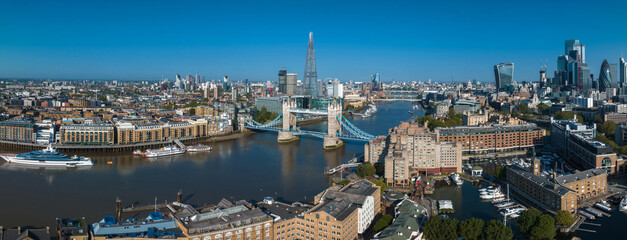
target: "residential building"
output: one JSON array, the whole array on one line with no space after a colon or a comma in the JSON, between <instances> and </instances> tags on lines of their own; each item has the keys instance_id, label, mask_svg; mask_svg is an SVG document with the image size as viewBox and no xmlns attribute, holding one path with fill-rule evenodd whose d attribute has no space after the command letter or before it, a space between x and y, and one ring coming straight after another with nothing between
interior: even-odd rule
<instances>
[{"instance_id":1,"label":"residential building","mask_svg":"<svg viewBox=\"0 0 627 240\"><path fill-rule=\"evenodd\" d=\"M381 164L385 162L385 156L387 155L387 151L389 144L389 136L378 136L364 145L364 161L373 164Z\"/></svg>"},{"instance_id":2,"label":"residential building","mask_svg":"<svg viewBox=\"0 0 627 240\"><path fill-rule=\"evenodd\" d=\"M327 202L331 203L330 207L337 203L345 202L357 208L357 233L361 234L366 230L380 210L381 191L379 187L366 180L359 180L361 181L354 182L338 190L331 188L324 191L315 197L315 203L319 205L324 204Z\"/></svg>"},{"instance_id":3,"label":"residential building","mask_svg":"<svg viewBox=\"0 0 627 240\"><path fill-rule=\"evenodd\" d=\"M627 122L627 113L617 113L611 112L613 113L609 113L603 114L603 120L606 121L611 121L617 124Z\"/></svg>"},{"instance_id":4,"label":"residential building","mask_svg":"<svg viewBox=\"0 0 627 240\"><path fill-rule=\"evenodd\" d=\"M460 143L454 142L439 141L435 135L425 126L421 126L407 122L403 122L398 126L390 130L389 138L390 143L385 158L385 177L388 183L395 183L399 184L408 182L413 177L415 177L422 173L461 172L461 162L462 148Z\"/></svg>"},{"instance_id":5,"label":"residential building","mask_svg":"<svg viewBox=\"0 0 627 240\"><path fill-rule=\"evenodd\" d=\"M438 142L451 142L460 143L463 153L467 154L482 153L517 151L530 149L537 145L543 145L543 138L545 134L545 130L533 124L524 124L520 125L497 125L474 127L458 127L436 128L435 133Z\"/></svg>"},{"instance_id":6,"label":"residential building","mask_svg":"<svg viewBox=\"0 0 627 240\"><path fill-rule=\"evenodd\" d=\"M86 223L84 218L78 219L62 219L56 218L57 234L60 240L89 240L89 228Z\"/></svg>"},{"instance_id":7,"label":"residential building","mask_svg":"<svg viewBox=\"0 0 627 240\"><path fill-rule=\"evenodd\" d=\"M49 227L41 229L23 229L20 227L13 229L5 229L0 225L0 240L49 240L51 239Z\"/></svg>"},{"instance_id":8,"label":"residential building","mask_svg":"<svg viewBox=\"0 0 627 240\"><path fill-rule=\"evenodd\" d=\"M60 126L60 140L59 138L61 144L70 144L93 145L106 145L113 144L115 135L114 126L109 124L68 124Z\"/></svg>"},{"instance_id":9,"label":"residential building","mask_svg":"<svg viewBox=\"0 0 627 240\"><path fill-rule=\"evenodd\" d=\"M620 146L622 146L626 144L627 142L627 123L620 123L622 124L618 124L615 130L615 143Z\"/></svg>"},{"instance_id":10,"label":"residential building","mask_svg":"<svg viewBox=\"0 0 627 240\"><path fill-rule=\"evenodd\" d=\"M573 213L577 210L578 197L576 192L566 187L560 185L542 176L534 174L535 171L521 168L515 165L509 165L506 169L506 178L509 184L511 193L521 198L526 200L527 203L544 210L555 212L558 210L564 210Z\"/></svg>"},{"instance_id":11,"label":"residential building","mask_svg":"<svg viewBox=\"0 0 627 240\"><path fill-rule=\"evenodd\" d=\"M5 121L0 121L0 140L16 142L34 143L37 138L37 130L36 125L33 121L19 120L9 120Z\"/></svg>"},{"instance_id":12,"label":"residential building","mask_svg":"<svg viewBox=\"0 0 627 240\"><path fill-rule=\"evenodd\" d=\"M104 216L99 222L91 224L90 233L91 240L122 239L130 240L135 239L145 239L172 238L183 237L181 229L179 228L177 220L171 217L165 217L159 212L152 212L143 220L139 220L132 218L122 221L118 221L112 216Z\"/></svg>"},{"instance_id":13,"label":"residential building","mask_svg":"<svg viewBox=\"0 0 627 240\"><path fill-rule=\"evenodd\" d=\"M182 234L188 239L208 240L219 239L259 239L268 240L273 239L273 218L261 209L254 207L249 203L243 200L233 203L223 198L215 207L201 211L195 209L188 205L180 204L180 209L172 215L177 219L177 224L182 230Z\"/></svg>"},{"instance_id":14,"label":"residential building","mask_svg":"<svg viewBox=\"0 0 627 240\"><path fill-rule=\"evenodd\" d=\"M423 234L420 229L425 221L426 216L427 216L425 208L417 203L409 199L404 199L400 201L395 208L395 214L394 221L390 225L374 236L373 240L417 240L423 238Z\"/></svg>"}]
</instances>

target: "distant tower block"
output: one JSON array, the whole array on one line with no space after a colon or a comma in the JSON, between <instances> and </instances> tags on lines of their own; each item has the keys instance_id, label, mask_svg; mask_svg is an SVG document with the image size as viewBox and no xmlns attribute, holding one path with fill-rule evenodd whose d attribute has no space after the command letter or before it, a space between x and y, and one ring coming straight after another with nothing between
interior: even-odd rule
<instances>
[{"instance_id":1,"label":"distant tower block","mask_svg":"<svg viewBox=\"0 0 627 240\"><path fill-rule=\"evenodd\" d=\"M324 136L323 145L324 149L331 149L341 147L345 143L338 138L342 135L339 119L342 115L342 105L338 103L338 102L334 100L329 104L328 109L328 128L327 135Z\"/></svg>"},{"instance_id":2,"label":"distant tower block","mask_svg":"<svg viewBox=\"0 0 627 240\"><path fill-rule=\"evenodd\" d=\"M278 134L278 142L288 142L300 139L296 136L294 136L293 131L297 129L296 122L296 116L290 112L291 109L295 109L297 107L296 102L289 97L287 101L283 102L282 107L283 122L282 123L282 130Z\"/></svg>"}]
</instances>

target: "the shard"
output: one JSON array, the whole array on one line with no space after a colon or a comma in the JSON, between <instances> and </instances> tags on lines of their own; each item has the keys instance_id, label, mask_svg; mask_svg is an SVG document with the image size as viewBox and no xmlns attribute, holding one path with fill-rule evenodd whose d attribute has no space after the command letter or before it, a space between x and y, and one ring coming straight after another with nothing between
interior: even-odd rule
<instances>
[{"instance_id":1,"label":"the shard","mask_svg":"<svg viewBox=\"0 0 627 240\"><path fill-rule=\"evenodd\" d=\"M313 39L313 34L311 31L309 34L309 39L307 51L305 70L303 82L304 93L313 97L318 97L317 74L316 66L315 53Z\"/></svg>"}]
</instances>

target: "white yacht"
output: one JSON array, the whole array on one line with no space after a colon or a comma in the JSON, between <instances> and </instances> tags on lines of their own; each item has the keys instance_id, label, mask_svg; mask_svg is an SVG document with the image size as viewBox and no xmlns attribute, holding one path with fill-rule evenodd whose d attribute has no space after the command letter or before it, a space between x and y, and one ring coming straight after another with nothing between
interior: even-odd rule
<instances>
[{"instance_id":1,"label":"white yacht","mask_svg":"<svg viewBox=\"0 0 627 240\"><path fill-rule=\"evenodd\" d=\"M621 201L619 205L619 209L622 211L627 211L627 194Z\"/></svg>"},{"instance_id":2,"label":"white yacht","mask_svg":"<svg viewBox=\"0 0 627 240\"><path fill-rule=\"evenodd\" d=\"M463 183L463 179L462 181L458 173L453 173L455 174L451 175L451 178L456 185L461 186Z\"/></svg>"},{"instance_id":3,"label":"white yacht","mask_svg":"<svg viewBox=\"0 0 627 240\"><path fill-rule=\"evenodd\" d=\"M177 147L173 145L169 146L168 146L158 149L150 149L146 150L143 154L144 157L156 157L173 155L185 153L185 149L182 149Z\"/></svg>"},{"instance_id":4,"label":"white yacht","mask_svg":"<svg viewBox=\"0 0 627 240\"><path fill-rule=\"evenodd\" d=\"M81 156L71 156L59 152L50 145L48 147L42 150L38 150L30 152L19 154L15 156L2 156L3 159L10 163L26 164L30 165L51 166L64 166L69 167L88 166L92 166L93 164L92 160L89 158Z\"/></svg>"}]
</instances>

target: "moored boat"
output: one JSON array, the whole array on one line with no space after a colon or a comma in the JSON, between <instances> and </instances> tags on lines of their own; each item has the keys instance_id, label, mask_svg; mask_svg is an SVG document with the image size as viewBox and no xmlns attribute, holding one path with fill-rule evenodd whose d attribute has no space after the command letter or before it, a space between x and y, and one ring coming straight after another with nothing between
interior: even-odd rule
<instances>
[{"instance_id":1,"label":"moored boat","mask_svg":"<svg viewBox=\"0 0 627 240\"><path fill-rule=\"evenodd\" d=\"M50 145L48 147L42 150L38 150L30 152L19 154L15 156L2 156L3 159L10 163L25 164L31 165L50 166L64 166L68 167L85 166L92 166L93 164L92 160L89 158L81 156L71 156L59 152Z\"/></svg>"},{"instance_id":2,"label":"moored boat","mask_svg":"<svg viewBox=\"0 0 627 240\"><path fill-rule=\"evenodd\" d=\"M210 151L213 149L209 146L205 145L196 145L194 146L187 146L187 151L192 152Z\"/></svg>"},{"instance_id":3,"label":"moored boat","mask_svg":"<svg viewBox=\"0 0 627 240\"><path fill-rule=\"evenodd\" d=\"M625 196L624 196L619 204L619 209L622 211L627 211L627 195Z\"/></svg>"},{"instance_id":4,"label":"moored boat","mask_svg":"<svg viewBox=\"0 0 627 240\"><path fill-rule=\"evenodd\" d=\"M186 153L185 152L185 150L177 147L173 145L169 146L168 146L158 149L149 149L144 152L143 156L146 157L156 157L167 156Z\"/></svg>"},{"instance_id":5,"label":"moored boat","mask_svg":"<svg viewBox=\"0 0 627 240\"><path fill-rule=\"evenodd\" d=\"M136 149L138 150L133 151L133 155L143 155L143 153L140 149Z\"/></svg>"}]
</instances>

